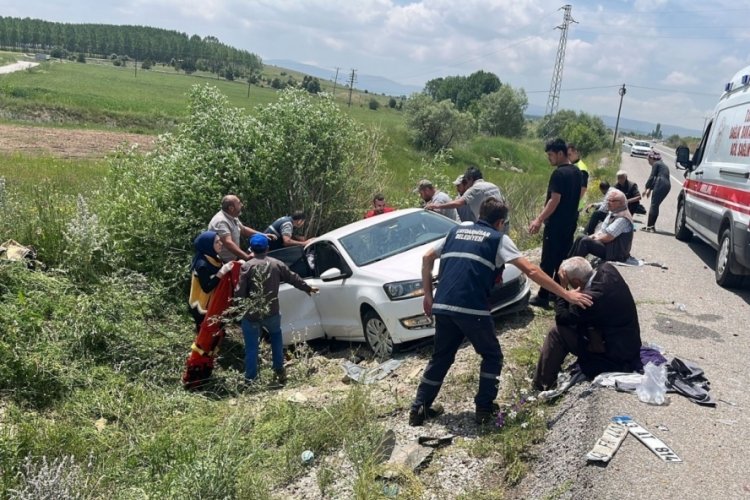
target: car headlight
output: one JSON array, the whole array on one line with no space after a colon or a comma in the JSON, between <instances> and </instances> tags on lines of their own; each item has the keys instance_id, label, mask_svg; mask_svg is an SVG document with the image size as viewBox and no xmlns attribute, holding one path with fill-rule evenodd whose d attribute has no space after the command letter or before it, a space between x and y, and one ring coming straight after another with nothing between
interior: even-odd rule
<instances>
[{"instance_id":1,"label":"car headlight","mask_svg":"<svg viewBox=\"0 0 750 500\"><path fill-rule=\"evenodd\" d=\"M421 280L410 280L406 281L394 282L383 285L384 289L390 300L401 300L416 297L423 296L424 294Z\"/></svg>"}]
</instances>

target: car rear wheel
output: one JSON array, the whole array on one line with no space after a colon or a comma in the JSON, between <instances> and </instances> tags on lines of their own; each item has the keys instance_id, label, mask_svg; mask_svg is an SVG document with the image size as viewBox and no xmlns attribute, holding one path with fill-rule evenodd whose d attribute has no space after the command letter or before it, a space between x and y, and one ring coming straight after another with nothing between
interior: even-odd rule
<instances>
[{"instance_id":1,"label":"car rear wheel","mask_svg":"<svg viewBox=\"0 0 750 500\"><path fill-rule=\"evenodd\" d=\"M721 287L729 288L738 286L742 280L742 276L732 273L731 268L734 262L734 257L732 248L731 233L731 229L725 229L721 236L719 248L717 255L715 270L715 275L716 281Z\"/></svg>"},{"instance_id":2,"label":"car rear wheel","mask_svg":"<svg viewBox=\"0 0 750 500\"><path fill-rule=\"evenodd\" d=\"M366 342L377 358L383 360L388 359L392 356L394 347L393 340L388 330L386 325L378 314L373 310L368 310L363 317L363 326Z\"/></svg>"},{"instance_id":3,"label":"car rear wheel","mask_svg":"<svg viewBox=\"0 0 750 500\"><path fill-rule=\"evenodd\" d=\"M686 226L686 216L684 206L684 202L681 202L678 206L678 210L677 215L675 221L675 236L678 240L687 242L691 240L694 234Z\"/></svg>"}]
</instances>

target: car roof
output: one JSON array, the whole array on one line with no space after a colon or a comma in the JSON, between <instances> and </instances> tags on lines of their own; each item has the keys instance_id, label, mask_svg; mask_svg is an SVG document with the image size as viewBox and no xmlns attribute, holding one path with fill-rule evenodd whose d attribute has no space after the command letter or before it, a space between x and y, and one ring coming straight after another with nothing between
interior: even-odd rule
<instances>
[{"instance_id":1,"label":"car roof","mask_svg":"<svg viewBox=\"0 0 750 500\"><path fill-rule=\"evenodd\" d=\"M401 209L357 221L346 225L323 234L314 239L317 240L321 238L333 239L337 239L363 229L376 225L385 221L398 218L407 214L423 211L425 209L419 208L411 208L407 209Z\"/></svg>"}]
</instances>

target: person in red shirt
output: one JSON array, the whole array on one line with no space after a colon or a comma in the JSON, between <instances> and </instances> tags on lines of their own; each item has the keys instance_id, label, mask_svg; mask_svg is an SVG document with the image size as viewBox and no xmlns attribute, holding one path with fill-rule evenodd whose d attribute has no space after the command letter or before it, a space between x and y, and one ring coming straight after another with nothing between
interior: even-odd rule
<instances>
[{"instance_id":1,"label":"person in red shirt","mask_svg":"<svg viewBox=\"0 0 750 500\"><path fill-rule=\"evenodd\" d=\"M365 215L364 218L367 218L386 213L396 210L392 207L386 206L384 195L379 193L374 196L372 201L373 209L369 210Z\"/></svg>"}]
</instances>

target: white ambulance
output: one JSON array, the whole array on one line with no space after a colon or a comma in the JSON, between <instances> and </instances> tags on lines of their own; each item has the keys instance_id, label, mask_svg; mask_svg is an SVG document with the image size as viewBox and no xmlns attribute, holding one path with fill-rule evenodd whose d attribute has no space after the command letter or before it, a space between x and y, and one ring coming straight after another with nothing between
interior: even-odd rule
<instances>
[{"instance_id":1,"label":"white ambulance","mask_svg":"<svg viewBox=\"0 0 750 500\"><path fill-rule=\"evenodd\" d=\"M675 229L676 238L687 242L695 235L717 249L715 272L716 281L723 287L740 286L744 276L750 275L750 65L736 74L727 84L710 121L707 125L700 143L691 160L687 149L678 150L677 166L687 169L683 186L679 195Z\"/></svg>"}]
</instances>

